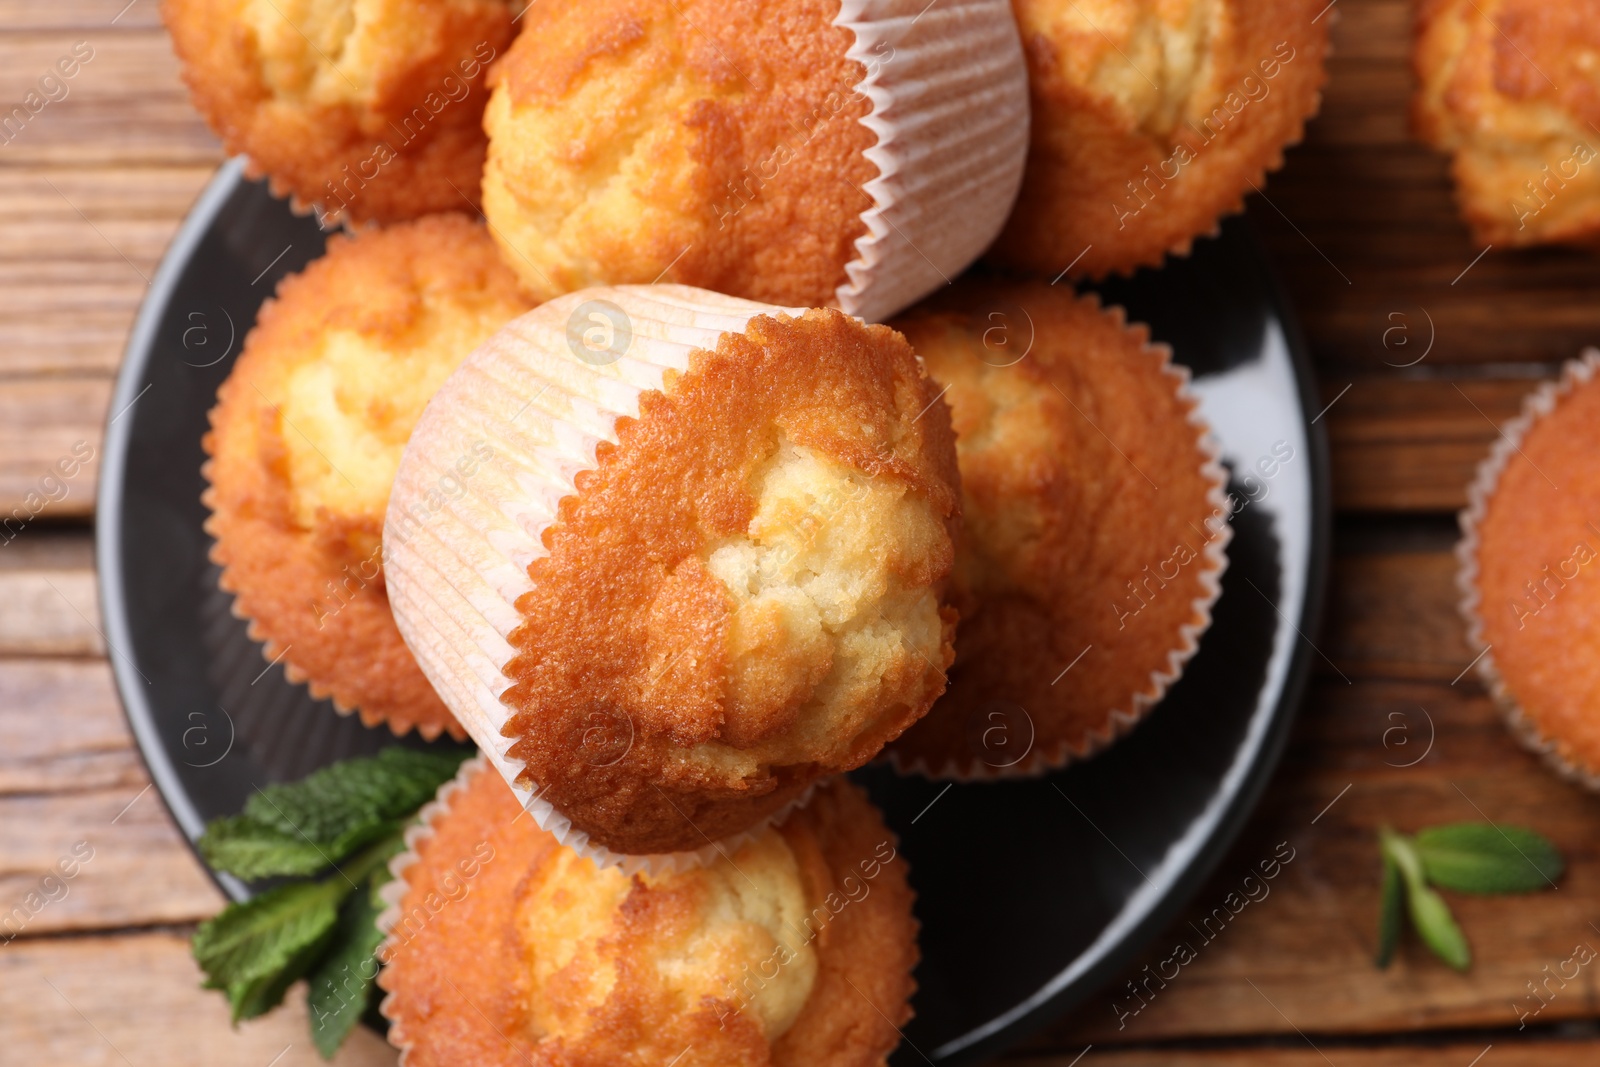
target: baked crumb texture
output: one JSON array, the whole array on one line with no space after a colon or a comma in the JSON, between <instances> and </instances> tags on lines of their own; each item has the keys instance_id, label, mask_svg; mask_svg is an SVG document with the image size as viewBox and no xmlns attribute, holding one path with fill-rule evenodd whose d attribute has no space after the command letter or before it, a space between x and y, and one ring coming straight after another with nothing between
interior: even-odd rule
<instances>
[{"instance_id":1,"label":"baked crumb texture","mask_svg":"<svg viewBox=\"0 0 1600 1067\"><path fill-rule=\"evenodd\" d=\"M1600 486L1591 460L1600 449L1600 351L1592 349L1565 367L1561 379L1541 387L1526 399L1521 416L1507 424L1469 490L1458 550L1461 605L1473 649L1485 649L1476 668L1519 738L1567 777L1593 790L1600 790L1600 664L1594 654L1600 633Z\"/></svg>"},{"instance_id":2,"label":"baked crumb texture","mask_svg":"<svg viewBox=\"0 0 1600 1067\"><path fill-rule=\"evenodd\" d=\"M1160 264L1167 253L1186 254L1194 238L1216 232L1219 218L1243 209L1243 197L1281 165L1283 149L1301 138L1304 123L1319 107L1329 26L1335 15L1322 0L1013 0L1029 74L1032 132L1026 174L1016 208L989 258L997 264L1055 275L1070 267L1069 277L1097 277Z\"/></svg>"},{"instance_id":3,"label":"baked crumb texture","mask_svg":"<svg viewBox=\"0 0 1600 1067\"><path fill-rule=\"evenodd\" d=\"M516 0L162 0L162 12L195 104L230 153L247 156L252 176L266 175L276 196L289 196L302 208L315 205L323 222L399 221L434 212L476 210L487 141L481 127L489 66L511 43Z\"/></svg>"},{"instance_id":4,"label":"baked crumb texture","mask_svg":"<svg viewBox=\"0 0 1600 1067\"><path fill-rule=\"evenodd\" d=\"M1016 195L1026 150L1027 102L1017 34L1004 0L764 0L688 0L667 4L629 0L542 0L522 17L526 27L493 75L494 91L484 119L491 143L483 184L484 207L508 260L531 291L545 298L593 285L674 281L781 305L837 306L876 322L959 274L992 240Z\"/></svg>"},{"instance_id":5,"label":"baked crumb texture","mask_svg":"<svg viewBox=\"0 0 1600 1067\"><path fill-rule=\"evenodd\" d=\"M789 311L680 286L635 286L570 293L515 321L472 355L429 405L402 462L389 508L390 586L401 630L446 702L528 802L541 826L603 863L687 850L715 856L711 842L751 829L794 802L821 776L862 765L924 712L943 688L955 617L941 602L959 516L955 454L946 407L902 336L831 310ZM440 507L429 496L463 455L483 458Z\"/></svg>"},{"instance_id":6,"label":"baked crumb texture","mask_svg":"<svg viewBox=\"0 0 1600 1067\"><path fill-rule=\"evenodd\" d=\"M917 954L911 892L895 840L861 790L839 779L819 788L811 804L707 867L677 873L628 875L580 857L518 815L518 802L497 773L475 760L426 813L387 890L382 1009L406 1067L587 1066L676 1062L677 1067L869 1067L884 1064L908 1018Z\"/></svg>"},{"instance_id":7,"label":"baked crumb texture","mask_svg":"<svg viewBox=\"0 0 1600 1067\"><path fill-rule=\"evenodd\" d=\"M963 489L963 529L951 591L961 619L948 693L888 751L896 765L940 777L973 778L1039 773L1100 750L1139 720L1175 682L1209 624L1231 535L1224 471L1187 385L1187 371L1171 363L1167 348L1149 345L1146 328L1126 325L1121 311L1046 285L968 278L894 323L921 354L931 375L948 387Z\"/></svg>"},{"instance_id":8,"label":"baked crumb texture","mask_svg":"<svg viewBox=\"0 0 1600 1067\"><path fill-rule=\"evenodd\" d=\"M389 490L405 441L432 392L478 343L529 306L482 226L459 215L439 215L350 238L334 236L324 257L280 283L275 299L267 301L218 397L205 438L207 530L216 540L211 556L223 569L220 582L269 660L281 659L291 680L308 683L315 697L330 697L341 711L357 710L366 724L386 723L399 735L414 727L430 739L445 729L458 738L465 735L423 676L394 626L386 591L380 537Z\"/></svg>"},{"instance_id":9,"label":"baked crumb texture","mask_svg":"<svg viewBox=\"0 0 1600 1067\"><path fill-rule=\"evenodd\" d=\"M1418 86L1413 108L1414 127L1426 142L1450 154L1459 206L1477 241L1502 245L1554 243L1592 245L1600 241L1600 40L1600 0L1575 0L1556 4L1514 0L1423 0L1418 4L1414 57Z\"/></svg>"}]
</instances>

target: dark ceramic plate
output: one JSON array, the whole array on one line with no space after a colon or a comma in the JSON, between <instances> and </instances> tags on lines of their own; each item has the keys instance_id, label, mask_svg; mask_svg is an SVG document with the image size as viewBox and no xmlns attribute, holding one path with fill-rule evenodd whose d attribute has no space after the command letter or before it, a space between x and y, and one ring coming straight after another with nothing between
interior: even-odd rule
<instances>
[{"instance_id":1,"label":"dark ceramic plate","mask_svg":"<svg viewBox=\"0 0 1600 1067\"><path fill-rule=\"evenodd\" d=\"M896 1063L967 1063L994 1052L1078 1002L1124 967L1203 882L1257 801L1282 748L1306 676L1325 575L1329 533L1326 445L1311 417L1311 379L1305 352L1246 219L1237 218L1183 260L1101 288L1187 363L1246 506L1235 515L1230 565L1212 625L1181 681L1139 728L1104 755L1039 781L949 787L872 768L859 773L901 839L917 891L922 953L915 1010ZM97 551L105 626L121 697L153 779L191 841L209 818L236 812L254 787L396 742L320 705L266 662L218 590L202 522L201 444L207 412L263 302L280 278L316 258L326 240L316 225L241 176L236 161L220 170L166 254L131 337L110 410L98 507ZM1270 479L1246 475L1275 449L1293 452ZM217 877L227 894L242 899L249 889L228 876Z\"/></svg>"}]
</instances>

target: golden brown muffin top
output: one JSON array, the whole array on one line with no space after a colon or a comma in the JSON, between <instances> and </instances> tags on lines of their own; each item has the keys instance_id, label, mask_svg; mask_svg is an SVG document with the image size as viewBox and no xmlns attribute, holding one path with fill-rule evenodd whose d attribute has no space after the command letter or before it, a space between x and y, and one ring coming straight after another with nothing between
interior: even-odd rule
<instances>
[{"instance_id":1,"label":"golden brown muffin top","mask_svg":"<svg viewBox=\"0 0 1600 1067\"><path fill-rule=\"evenodd\" d=\"M1600 384L1592 380L1592 366L1579 385L1559 399L1551 413L1535 419L1510 452L1476 523L1476 638L1490 649L1484 658L1502 689L1495 695L1520 713L1559 758L1593 776L1600 771L1600 661L1593 650L1600 645L1600 476L1593 459L1600 454Z\"/></svg>"},{"instance_id":2,"label":"golden brown muffin top","mask_svg":"<svg viewBox=\"0 0 1600 1067\"><path fill-rule=\"evenodd\" d=\"M281 653L296 680L309 680L314 692L403 732L414 725L431 738L442 728L463 735L422 675L394 626L384 588L380 540L387 497L401 451L424 405L440 383L481 340L529 306L481 225L453 213L330 241L326 255L280 283L276 298L266 302L238 360L220 389L205 441L213 559L224 567L221 582L273 659Z\"/></svg>"},{"instance_id":3,"label":"golden brown muffin top","mask_svg":"<svg viewBox=\"0 0 1600 1067\"><path fill-rule=\"evenodd\" d=\"M715 865L678 874L630 877L579 858L521 816L514 797L494 772L480 769L463 788L446 794L447 808L415 844L417 862L404 869L405 892L397 910L379 984L389 992L382 1009L394 1024L390 1035L413 1067L524 1064L577 1067L633 1062L677 1063L678 1067L867 1067L883 1063L908 1016L916 952L910 888L892 836L861 791L840 780L823 787L809 806Z\"/></svg>"},{"instance_id":4,"label":"golden brown muffin top","mask_svg":"<svg viewBox=\"0 0 1600 1067\"><path fill-rule=\"evenodd\" d=\"M543 539L549 553L528 567L533 589L517 600L524 622L509 637L517 654L502 670L513 683L501 699L513 710L503 731L543 797L604 846L631 854L691 849L752 825L791 801L820 776L861 765L923 713L943 688L955 618L941 602L959 516L955 454L946 408L902 336L833 311L812 310L797 318L757 316L742 333L724 333L715 350L694 352L686 373L669 372L665 390L642 395L638 418L618 422L618 446L600 445L597 467L580 474Z\"/></svg>"},{"instance_id":5,"label":"golden brown muffin top","mask_svg":"<svg viewBox=\"0 0 1600 1067\"><path fill-rule=\"evenodd\" d=\"M1589 244L1600 238L1600 31L1600 2L1588 0L1544 5L1523 0L1425 0L1418 7L1414 60L1419 86L1412 113L1419 135L1437 148L1455 153L1453 169L1463 213L1480 242L1525 244L1551 241Z\"/></svg>"},{"instance_id":6,"label":"golden brown muffin top","mask_svg":"<svg viewBox=\"0 0 1600 1067\"><path fill-rule=\"evenodd\" d=\"M253 169L269 176L275 193L322 206L324 222L342 218L388 222L476 206L486 141L480 126L489 64L507 48L513 34L512 16L522 3L509 0L163 0L162 10L195 104L230 152L247 155Z\"/></svg>"},{"instance_id":7,"label":"golden brown muffin top","mask_svg":"<svg viewBox=\"0 0 1600 1067\"><path fill-rule=\"evenodd\" d=\"M1096 277L1159 264L1168 252L1186 253L1193 238L1214 231L1219 217L1242 209L1244 195L1282 162L1282 149L1299 139L1304 122L1317 108L1327 41L1326 0L1261 3L1231 0L1013 0L1029 69L1032 116L1030 157L1018 203L990 258L996 262L1055 275L1072 263L1072 277Z\"/></svg>"},{"instance_id":8,"label":"golden brown muffin top","mask_svg":"<svg viewBox=\"0 0 1600 1067\"><path fill-rule=\"evenodd\" d=\"M1127 327L1121 314L1059 288L970 277L894 323L912 341L935 378L947 384L962 478L964 523L951 596L962 616L948 693L890 749L904 766L922 761L932 773L986 774L1082 756L1110 740L1161 695L1193 648L1216 592L1217 553L1227 537L1227 512L1219 510L1221 473L1201 444L1203 432L1165 350L1151 347L1144 327Z\"/></svg>"},{"instance_id":9,"label":"golden brown muffin top","mask_svg":"<svg viewBox=\"0 0 1600 1067\"><path fill-rule=\"evenodd\" d=\"M853 34L833 24L840 0L689 0L668 4L628 0L543 0L524 15L526 27L494 74L496 89L484 119L491 143L484 183L485 209L510 262L531 291L545 298L591 285L674 281L781 305L820 306L832 303L865 226L859 216L874 203L864 188L878 170L863 154L877 139L860 121L872 105L854 89L866 72L846 56Z\"/></svg>"}]
</instances>

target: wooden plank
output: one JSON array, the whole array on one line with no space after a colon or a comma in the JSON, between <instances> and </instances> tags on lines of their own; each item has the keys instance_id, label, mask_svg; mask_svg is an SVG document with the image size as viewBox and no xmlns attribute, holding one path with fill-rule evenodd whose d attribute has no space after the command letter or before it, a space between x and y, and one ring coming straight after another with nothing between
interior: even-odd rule
<instances>
[{"instance_id":1,"label":"wooden plank","mask_svg":"<svg viewBox=\"0 0 1600 1067\"><path fill-rule=\"evenodd\" d=\"M63 656L96 657L106 654L100 622L96 582L92 568L0 570L0 656Z\"/></svg>"},{"instance_id":2,"label":"wooden plank","mask_svg":"<svg viewBox=\"0 0 1600 1067\"><path fill-rule=\"evenodd\" d=\"M7 62L0 66L0 117L12 118L0 138L0 159L3 163L66 166L133 166L210 163L220 159L220 145L193 108L167 34L158 27L136 29L11 32L4 39ZM77 60L76 73L51 89L50 75L61 76L63 58L69 71ZM41 91L40 78L54 97L53 101Z\"/></svg>"},{"instance_id":3,"label":"wooden plank","mask_svg":"<svg viewBox=\"0 0 1600 1067\"><path fill-rule=\"evenodd\" d=\"M60 0L45 5L34 0L0 0L0 26L9 31L76 33L91 31L102 34L118 31L160 28L159 0ZM0 48L5 46L0 38Z\"/></svg>"},{"instance_id":4,"label":"wooden plank","mask_svg":"<svg viewBox=\"0 0 1600 1067\"><path fill-rule=\"evenodd\" d=\"M1600 303L1591 298L1600 285L1600 256L1570 249L1493 250L1472 265L1485 246L1472 240L1454 207L1447 159L1415 141L1406 122L1414 84L1409 71L1409 4L1404 0L1343 0L1321 113L1265 189L1271 206L1256 198L1251 211L1265 237L1316 353L1322 360L1377 369L1395 358L1380 343L1391 312L1432 315L1438 335L1437 359L1450 362L1561 361L1600 339Z\"/></svg>"},{"instance_id":5,"label":"wooden plank","mask_svg":"<svg viewBox=\"0 0 1600 1067\"><path fill-rule=\"evenodd\" d=\"M94 791L130 798L149 784L114 691L109 665L103 662L0 660L0 733L7 741L0 749L0 796Z\"/></svg>"},{"instance_id":6,"label":"wooden plank","mask_svg":"<svg viewBox=\"0 0 1600 1067\"><path fill-rule=\"evenodd\" d=\"M215 1067L221 1063L241 1067L318 1067L322 1062L310 1040L302 986L292 993L284 1008L234 1028L229 1025L226 1005L220 994L199 990L201 978L189 955L186 937L171 933L149 933L113 938L96 937L13 943L0 948L0 1018L4 1018L6 1062L71 1064L75 1067L127 1067L157 1063L170 1067ZM358 1026L333 1062L344 1067L393 1067L396 1052L379 1036Z\"/></svg>"},{"instance_id":7,"label":"wooden plank","mask_svg":"<svg viewBox=\"0 0 1600 1067\"><path fill-rule=\"evenodd\" d=\"M110 379L0 380L0 518L6 532L20 538L43 520L86 517L92 513L98 474L101 436L112 386ZM73 469L72 477L63 476L67 469Z\"/></svg>"},{"instance_id":8,"label":"wooden plank","mask_svg":"<svg viewBox=\"0 0 1600 1067\"><path fill-rule=\"evenodd\" d=\"M1600 807L1515 743L1473 673L1451 682L1471 658L1454 615L1453 558L1441 550L1347 555L1337 560L1329 627L1319 644L1349 680L1324 667L1313 687L1282 767L1248 831L1186 913L1113 985L1048 1035L1049 1048L1258 1034L1365 1034L1483 1026L1516 1029L1518 1005L1529 1007L1526 985L1568 960L1578 943L1600 946L1589 905L1600 891ZM1378 885L1377 827L1388 822L1407 832L1439 822L1486 819L1532 826L1553 838L1570 863L1558 888L1520 899L1447 895L1474 950L1474 967L1462 976L1442 965L1408 935L1393 966L1382 973L1373 967ZM1296 852L1263 898L1222 923L1215 913L1282 841ZM1585 969L1536 1016L1540 1026L1592 1015L1598 976ZM1172 975L1174 954L1181 941L1198 957ZM1429 536L1447 540L1447 525Z\"/></svg>"},{"instance_id":9,"label":"wooden plank","mask_svg":"<svg viewBox=\"0 0 1600 1067\"><path fill-rule=\"evenodd\" d=\"M132 322L162 255L191 205L215 170L212 162L188 166L127 169L0 167L0 226L8 236L0 250L0 283L12 297L0 311L0 388L7 378L54 375L114 374Z\"/></svg>"},{"instance_id":10,"label":"wooden plank","mask_svg":"<svg viewBox=\"0 0 1600 1067\"><path fill-rule=\"evenodd\" d=\"M1402 377L1398 370L1387 376L1332 377L1325 370L1320 392L1330 402L1339 397L1325 417L1331 447L1335 506L1344 511L1453 511L1465 506L1467 487L1504 424L1518 414L1524 397L1540 384L1539 377L1454 379L1459 368L1439 367L1431 377ZM1531 368L1555 376L1555 366Z\"/></svg>"},{"instance_id":11,"label":"wooden plank","mask_svg":"<svg viewBox=\"0 0 1600 1067\"><path fill-rule=\"evenodd\" d=\"M223 899L193 857L150 782L135 749L113 687L109 665L103 661L0 660L0 733L7 741L0 753L0 825L5 828L0 856L0 928L29 937L50 933L196 921L216 912ZM44 878L61 873L60 863L83 859L90 856L70 881L46 884ZM4 598L4 579L19 572L0 569L0 598Z\"/></svg>"}]
</instances>

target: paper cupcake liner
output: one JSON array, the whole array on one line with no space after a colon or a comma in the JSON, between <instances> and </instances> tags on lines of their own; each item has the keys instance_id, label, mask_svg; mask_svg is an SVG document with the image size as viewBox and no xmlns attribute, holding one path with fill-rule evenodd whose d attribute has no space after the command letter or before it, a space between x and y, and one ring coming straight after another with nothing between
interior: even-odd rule
<instances>
[{"instance_id":1,"label":"paper cupcake liner","mask_svg":"<svg viewBox=\"0 0 1600 1067\"><path fill-rule=\"evenodd\" d=\"M860 216L868 231L855 241L856 258L846 266L848 281L836 289L837 307L870 322L881 322L956 277L986 249L1003 227L1020 187L1027 152L1029 119L1026 68L1009 0L844 0L833 24L850 30L855 39L846 56L865 67L868 75L855 88L874 104L862 121L879 139L865 154L880 170L864 187L875 203Z\"/></svg>"},{"instance_id":2,"label":"paper cupcake liner","mask_svg":"<svg viewBox=\"0 0 1600 1067\"><path fill-rule=\"evenodd\" d=\"M425 740L432 741L446 733L457 740L465 740L467 735L460 729L452 729L445 723L402 723L383 715L344 701L327 685L315 680L306 672L285 657L290 647L266 634L257 620L241 608L238 589L221 549L221 542L214 525L214 488L210 479L211 461L209 456L200 469L206 484L200 499L208 514L202 525L203 531L213 539L207 554L208 560L220 568L216 585L229 599L228 611L233 617L246 623L246 635L257 647L263 660L268 666L281 665L288 683L306 686L313 700L328 700L338 715L345 717L356 716L363 725L369 728L387 727L395 738L404 737L414 731Z\"/></svg>"},{"instance_id":3,"label":"paper cupcake liner","mask_svg":"<svg viewBox=\"0 0 1600 1067\"><path fill-rule=\"evenodd\" d=\"M692 852L630 855L599 846L535 791L516 783L525 768L508 753L514 742L500 732L512 713L500 698L510 685L501 670L516 654L508 638L522 620L515 601L532 588L528 565L548 553L541 540L563 498L576 494L575 476L596 466L599 444L617 445L616 421L638 417L641 394L665 388L667 374L687 371L691 352L714 348L725 333L743 333L752 317L786 310L683 286L657 285L585 290L559 297L510 323L473 353L443 387L411 439L394 483L384 533L386 582L402 635L436 690L540 827L597 864L657 872L698 866L741 843L770 821ZM481 458L470 477L456 474L459 460ZM614 347L586 348L587 335Z\"/></svg>"},{"instance_id":4,"label":"paper cupcake liner","mask_svg":"<svg viewBox=\"0 0 1600 1067\"><path fill-rule=\"evenodd\" d=\"M1561 399L1600 373L1600 349L1590 347L1578 358L1565 363L1559 379L1544 383L1524 398L1519 416L1505 424L1467 489L1468 505L1457 515L1462 535L1456 546L1458 609L1466 622L1468 643L1475 649L1484 645L1478 585L1478 530L1506 465L1520 450L1523 439L1536 422L1553 411ZM1589 790L1600 793L1600 770L1588 770L1562 756L1555 742L1546 738L1513 696L1495 664L1492 649L1485 649L1474 666L1514 736L1528 749L1540 755L1561 776Z\"/></svg>"},{"instance_id":5,"label":"paper cupcake liner","mask_svg":"<svg viewBox=\"0 0 1600 1067\"><path fill-rule=\"evenodd\" d=\"M1013 765L995 766L975 756L964 763L951 756L940 769L931 768L924 757L907 758L891 747L886 758L895 771L943 781L970 782L1036 777L1092 757L1132 730L1164 697L1199 648L1199 640L1212 623L1212 609L1222 593L1221 581L1228 567L1227 547L1233 538L1232 522L1226 522L1198 554L1207 563L1200 572L1202 594L1190 601L1198 620L1179 627L1177 645L1168 653L1166 666L1150 672L1147 687L1133 695L1130 707L1111 709L1100 727L1090 729L1078 743L1063 741L1053 751L1035 747ZM1122 307L1108 308L1120 327L1142 331L1146 336L1143 351L1161 358L1161 372L1174 379L1176 396L1190 404L1186 423L1198 431L1198 445L1204 456L1199 469L1210 485L1205 497L1213 515L1231 515L1231 500L1226 490L1229 474L1222 462L1221 444L1200 411L1199 398L1192 388L1192 374L1186 366L1172 362L1171 346L1148 342L1148 328L1128 325ZM928 714L938 714L938 703Z\"/></svg>"}]
</instances>

